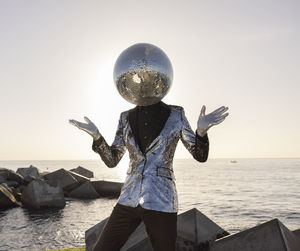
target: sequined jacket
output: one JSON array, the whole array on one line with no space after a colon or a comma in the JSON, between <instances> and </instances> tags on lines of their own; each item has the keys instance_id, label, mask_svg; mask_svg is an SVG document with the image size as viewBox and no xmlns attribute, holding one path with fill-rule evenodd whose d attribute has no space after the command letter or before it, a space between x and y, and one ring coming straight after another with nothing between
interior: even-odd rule
<instances>
[{"instance_id":1,"label":"sequined jacket","mask_svg":"<svg viewBox=\"0 0 300 251\"><path fill-rule=\"evenodd\" d=\"M102 159L108 167L115 167L128 148L130 161L126 179L122 188L118 203L129 206L135 207L139 204L144 208L152 210L167 212L177 212L178 208L178 202L173 169L173 158L178 141L180 138L184 145L194 158L201 162L207 161L209 147L208 140L204 143L196 140L196 135L192 130L186 118L183 108L178 106L169 106L171 111L164 127L159 134L146 149L144 154L140 149L130 127L129 118L129 110L121 113L118 127L114 141L110 147L102 136L96 141L94 141L92 147L95 152L99 153Z\"/></svg>"}]
</instances>

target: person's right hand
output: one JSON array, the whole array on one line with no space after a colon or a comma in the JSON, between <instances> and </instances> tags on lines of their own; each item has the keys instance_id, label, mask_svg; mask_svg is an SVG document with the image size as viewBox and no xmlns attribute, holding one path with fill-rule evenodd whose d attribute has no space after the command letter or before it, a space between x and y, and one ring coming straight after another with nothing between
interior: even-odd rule
<instances>
[{"instance_id":1,"label":"person's right hand","mask_svg":"<svg viewBox=\"0 0 300 251\"><path fill-rule=\"evenodd\" d=\"M69 123L86 132L93 137L94 140L100 139L101 135L98 130L98 129L93 122L92 122L86 117L84 117L84 120L88 123L84 123L74 120L69 120Z\"/></svg>"}]
</instances>

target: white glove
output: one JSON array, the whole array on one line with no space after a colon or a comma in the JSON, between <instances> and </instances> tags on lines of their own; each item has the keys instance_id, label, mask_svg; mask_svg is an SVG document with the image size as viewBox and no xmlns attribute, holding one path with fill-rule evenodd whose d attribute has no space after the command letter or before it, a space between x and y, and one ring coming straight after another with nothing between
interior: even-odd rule
<instances>
[{"instance_id":1,"label":"white glove","mask_svg":"<svg viewBox=\"0 0 300 251\"><path fill-rule=\"evenodd\" d=\"M207 132L209 128L220 123L224 121L225 119L229 114L230 113L227 113L223 114L228 110L228 107L225 107L223 106L210 113L206 115L205 114L206 107L203 104L197 124L197 132L201 137L205 135Z\"/></svg>"},{"instance_id":2,"label":"white glove","mask_svg":"<svg viewBox=\"0 0 300 251\"><path fill-rule=\"evenodd\" d=\"M84 120L88 123L82 123L78 121L74 120L69 120L69 123L86 132L92 136L94 140L100 139L101 135L98 130L98 129L93 122L92 122L86 117L84 117Z\"/></svg>"}]
</instances>

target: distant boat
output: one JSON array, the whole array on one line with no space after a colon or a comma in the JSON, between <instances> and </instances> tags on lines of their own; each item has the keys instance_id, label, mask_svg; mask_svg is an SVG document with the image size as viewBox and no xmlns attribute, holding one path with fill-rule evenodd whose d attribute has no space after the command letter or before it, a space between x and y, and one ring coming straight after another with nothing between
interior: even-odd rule
<instances>
[{"instance_id":1,"label":"distant boat","mask_svg":"<svg viewBox=\"0 0 300 251\"><path fill-rule=\"evenodd\" d=\"M239 162L235 160L231 160L230 163L237 163Z\"/></svg>"}]
</instances>

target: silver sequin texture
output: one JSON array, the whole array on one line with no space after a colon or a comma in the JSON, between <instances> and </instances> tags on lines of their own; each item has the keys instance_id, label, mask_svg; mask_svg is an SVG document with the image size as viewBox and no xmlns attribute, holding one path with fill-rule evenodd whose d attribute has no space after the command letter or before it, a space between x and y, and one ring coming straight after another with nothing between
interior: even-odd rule
<instances>
[{"instance_id":1,"label":"silver sequin texture","mask_svg":"<svg viewBox=\"0 0 300 251\"><path fill-rule=\"evenodd\" d=\"M173 158L177 144L180 138L189 152L194 156L196 136L192 130L185 116L183 108L178 106L170 106L171 112L169 117L164 127L160 133L146 149L145 154L142 153L137 144L131 130L128 119L129 110L121 114L115 140L111 146L108 145L102 136L98 143L93 145L93 150L99 154L107 166L112 167L116 166L125 152L127 147L129 153L130 161L126 179L122 188L118 203L129 206L136 207L139 203L143 208L166 212L177 212L178 208L178 204L177 193L175 183L175 177L173 171Z\"/></svg>"},{"instance_id":2,"label":"silver sequin texture","mask_svg":"<svg viewBox=\"0 0 300 251\"><path fill-rule=\"evenodd\" d=\"M126 100L134 104L144 106L154 104L160 101L168 92L172 84L173 76L173 71L171 63L166 54L159 48L153 45L145 43L140 43L131 46L122 52L115 63L114 70L114 81L120 95Z\"/></svg>"}]
</instances>

